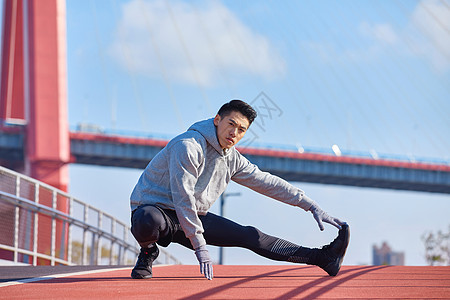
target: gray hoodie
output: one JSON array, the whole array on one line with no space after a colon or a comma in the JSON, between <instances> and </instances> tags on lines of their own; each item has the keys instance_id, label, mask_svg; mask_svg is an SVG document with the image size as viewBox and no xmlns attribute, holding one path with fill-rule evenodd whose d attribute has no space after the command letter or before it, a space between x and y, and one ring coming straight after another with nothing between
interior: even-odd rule
<instances>
[{"instance_id":1,"label":"gray hoodie","mask_svg":"<svg viewBox=\"0 0 450 300\"><path fill-rule=\"evenodd\" d=\"M139 179L130 197L131 211L141 205L152 204L167 209L175 210L181 226L187 238L189 238L194 249L206 244L203 234L204 230L198 215L205 215L213 204L225 190L228 184L232 180L255 191L288 204L307 210L311 207L313 201L305 195L303 191L293 186L286 181L269 173L260 171L258 167L250 162L233 147L227 150L221 148L217 138L215 125L212 118L194 124L185 132L172 139L150 162Z\"/></svg>"}]
</instances>

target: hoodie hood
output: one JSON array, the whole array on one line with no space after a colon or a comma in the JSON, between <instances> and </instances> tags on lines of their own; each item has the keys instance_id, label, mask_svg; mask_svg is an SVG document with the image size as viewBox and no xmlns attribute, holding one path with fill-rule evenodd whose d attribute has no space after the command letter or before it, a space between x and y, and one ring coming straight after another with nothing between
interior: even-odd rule
<instances>
[{"instance_id":1,"label":"hoodie hood","mask_svg":"<svg viewBox=\"0 0 450 300\"><path fill-rule=\"evenodd\" d=\"M193 125L189 127L188 131L191 130L199 132L207 141L218 153L222 155L227 155L225 154L230 153L230 149L224 150L221 147L218 141L216 129L216 127L214 124L214 118L210 118L210 119L205 120L194 123Z\"/></svg>"}]
</instances>

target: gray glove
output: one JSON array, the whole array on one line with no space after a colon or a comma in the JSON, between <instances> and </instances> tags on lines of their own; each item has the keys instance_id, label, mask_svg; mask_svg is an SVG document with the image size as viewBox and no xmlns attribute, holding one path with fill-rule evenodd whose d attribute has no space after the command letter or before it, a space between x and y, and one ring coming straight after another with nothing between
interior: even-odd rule
<instances>
[{"instance_id":1,"label":"gray glove","mask_svg":"<svg viewBox=\"0 0 450 300\"><path fill-rule=\"evenodd\" d=\"M309 211L311 211L315 220L316 220L321 231L325 230L324 229L323 222L325 222L331 224L339 229L343 228L340 226L346 223L339 220L338 218L332 217L329 215L324 211L314 202L310 208Z\"/></svg>"},{"instance_id":2,"label":"gray glove","mask_svg":"<svg viewBox=\"0 0 450 300\"><path fill-rule=\"evenodd\" d=\"M212 280L213 276L213 268L212 261L209 254L208 250L207 250L205 245L204 245L195 249L195 254L200 265L200 271L208 280Z\"/></svg>"}]
</instances>

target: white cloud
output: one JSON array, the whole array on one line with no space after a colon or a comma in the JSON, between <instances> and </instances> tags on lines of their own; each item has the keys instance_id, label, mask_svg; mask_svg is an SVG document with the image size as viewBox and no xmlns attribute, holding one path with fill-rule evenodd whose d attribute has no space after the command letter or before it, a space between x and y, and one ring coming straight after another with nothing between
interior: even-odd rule
<instances>
[{"instance_id":1,"label":"white cloud","mask_svg":"<svg viewBox=\"0 0 450 300\"><path fill-rule=\"evenodd\" d=\"M391 23L386 22L382 23L377 23L361 22L357 29L360 37L354 47L350 44L341 48L337 44L324 41L311 41L303 43L302 46L321 61L327 63L358 63L376 60L388 55L405 55L415 58L424 59L440 72L446 72L450 70L450 9L448 4L438 0L423 0L418 3L413 12L409 15L407 24L400 28L393 19Z\"/></svg>"},{"instance_id":2,"label":"white cloud","mask_svg":"<svg viewBox=\"0 0 450 300\"><path fill-rule=\"evenodd\" d=\"M356 29L357 31L355 42L346 44L344 43L340 45L338 43L326 41L313 41L303 42L301 46L309 52L312 56L320 58L320 62L332 64L362 63L378 59L390 49L397 47L400 37L394 28L389 23L377 24L372 24L368 22L362 22Z\"/></svg>"},{"instance_id":3,"label":"white cloud","mask_svg":"<svg viewBox=\"0 0 450 300\"><path fill-rule=\"evenodd\" d=\"M205 86L214 84L225 76L233 78L237 75L254 75L270 79L284 74L286 67L285 61L280 56L267 38L253 31L239 20L232 12L219 2L207 2L201 7L182 2L157 0L153 1L134 0L122 6L122 17L119 22L116 36L111 48L111 54L128 70L154 77L166 76L172 80L183 82L194 83Z\"/></svg>"},{"instance_id":4,"label":"white cloud","mask_svg":"<svg viewBox=\"0 0 450 300\"><path fill-rule=\"evenodd\" d=\"M438 0L421 0L410 15L408 24L403 28L395 29L391 24L371 24L364 22L360 24L359 31L365 36L371 38L375 41L367 50L367 53L371 53L377 56L395 52L412 55L416 57L420 57L426 60L438 71L443 72L450 70L450 10L446 4Z\"/></svg>"}]
</instances>

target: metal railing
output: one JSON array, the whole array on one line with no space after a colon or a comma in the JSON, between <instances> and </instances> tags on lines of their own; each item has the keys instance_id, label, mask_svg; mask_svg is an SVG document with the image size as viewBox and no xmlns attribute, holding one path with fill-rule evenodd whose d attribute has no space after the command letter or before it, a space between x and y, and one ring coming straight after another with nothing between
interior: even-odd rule
<instances>
[{"instance_id":1,"label":"metal railing","mask_svg":"<svg viewBox=\"0 0 450 300\"><path fill-rule=\"evenodd\" d=\"M24 263L34 265L54 265L58 264L67 265L133 265L140 250L137 244L131 235L129 226L110 215L74 198L68 194L24 175L0 166L0 258L12 261L16 263ZM180 264L178 260L161 248L160 255L155 263Z\"/></svg>"}]
</instances>

